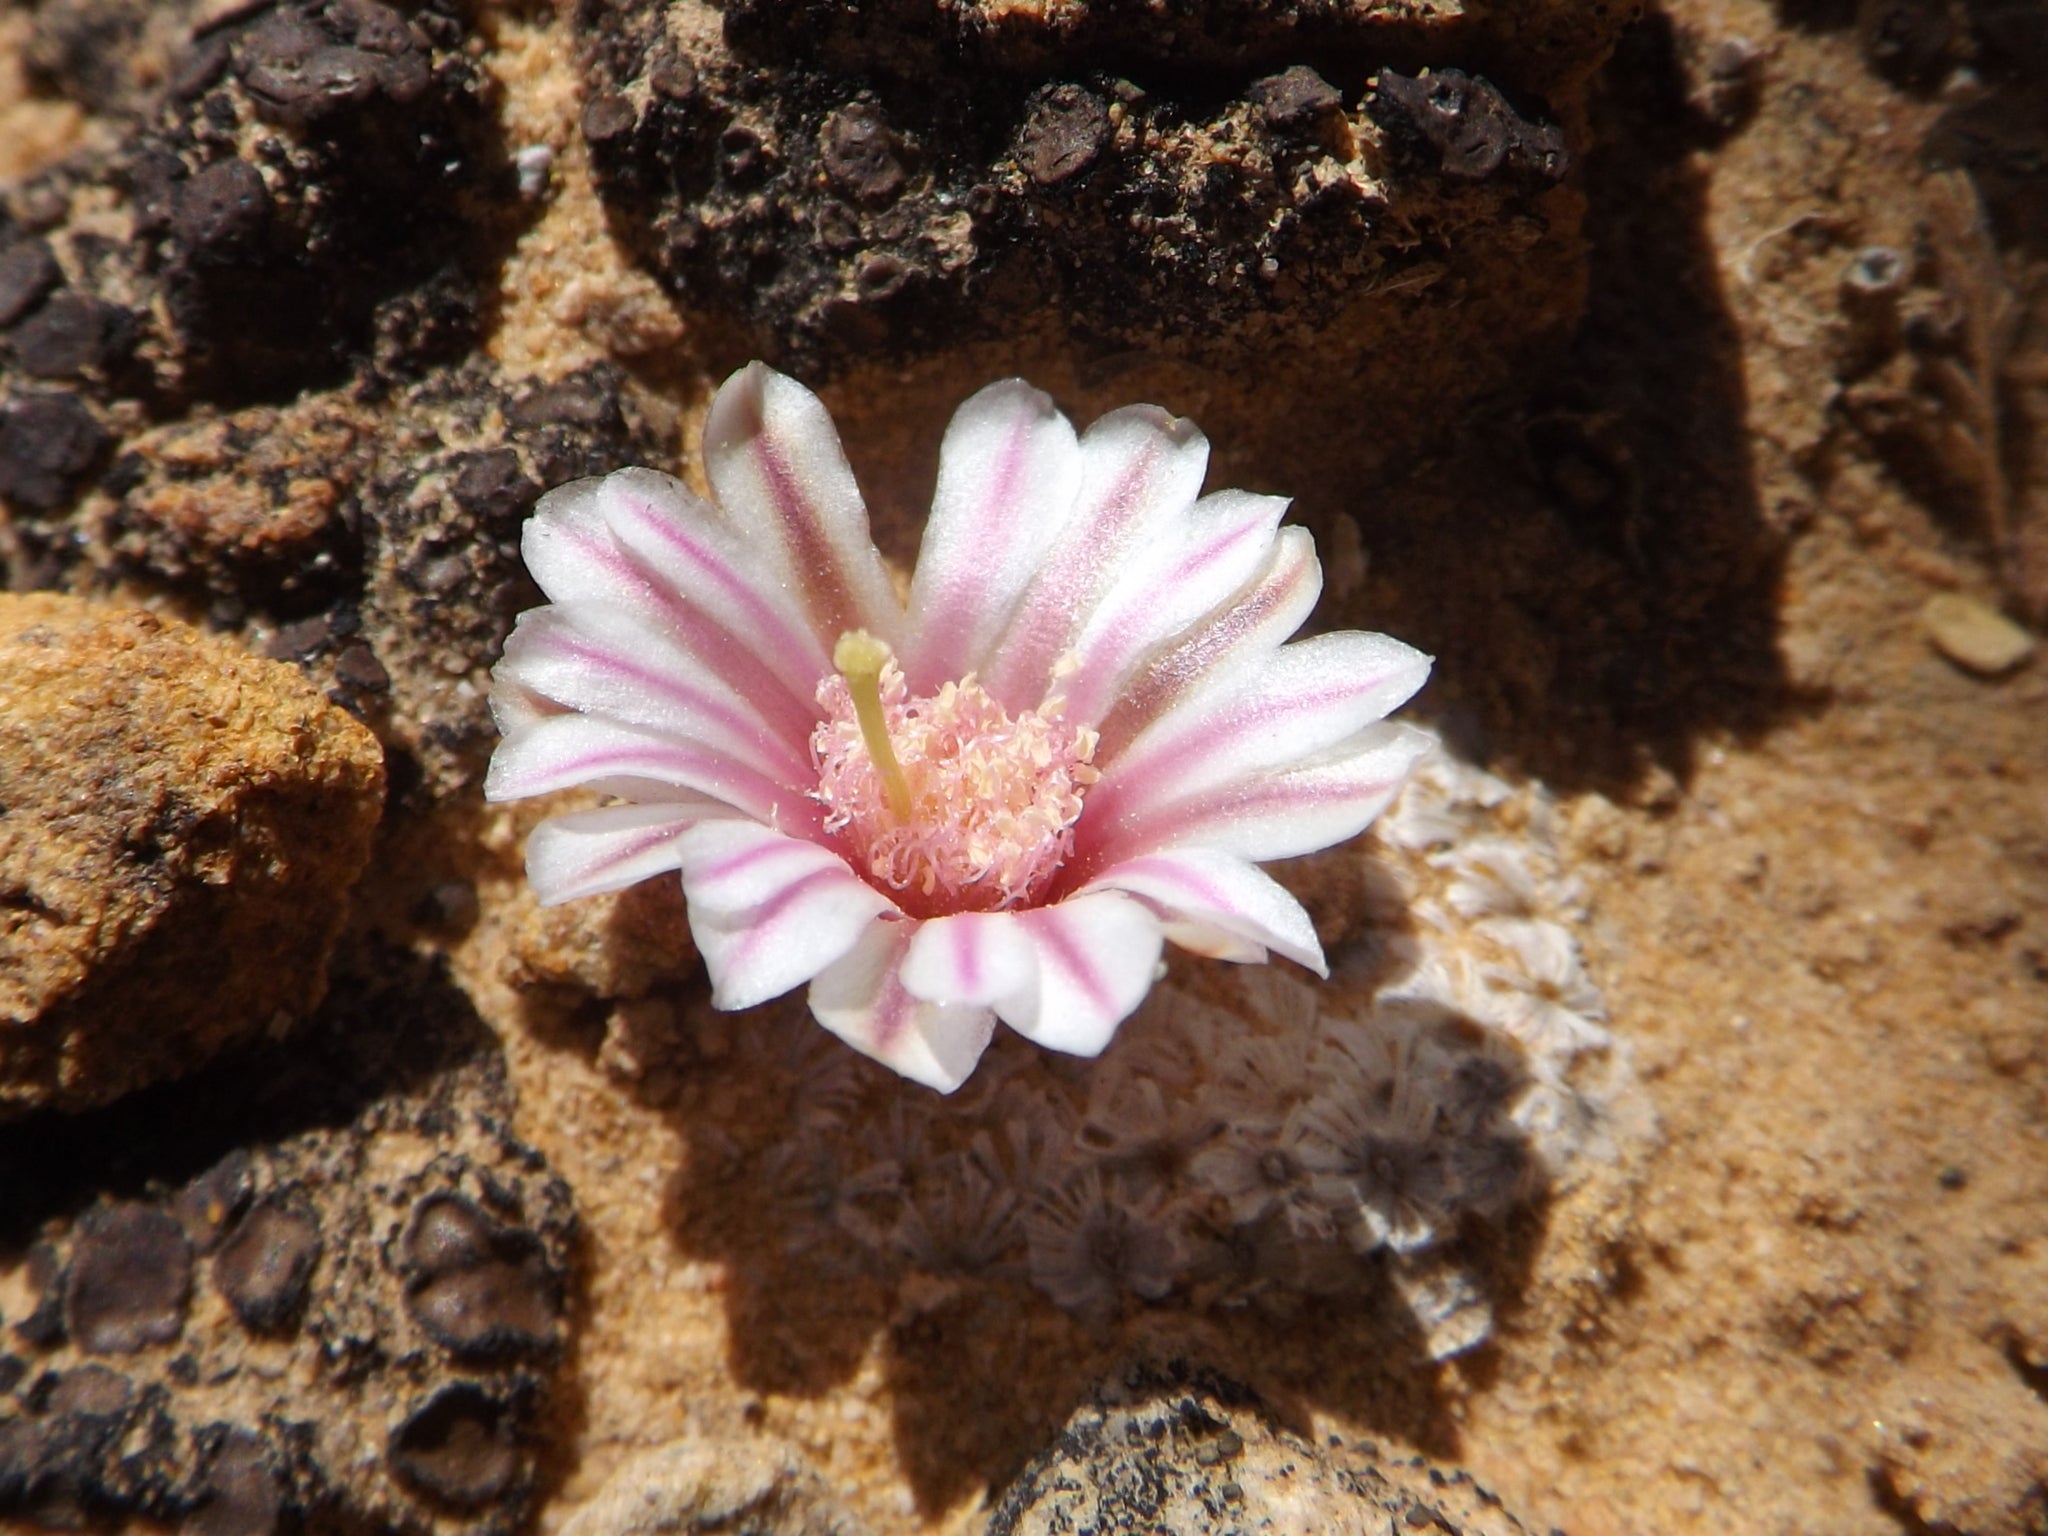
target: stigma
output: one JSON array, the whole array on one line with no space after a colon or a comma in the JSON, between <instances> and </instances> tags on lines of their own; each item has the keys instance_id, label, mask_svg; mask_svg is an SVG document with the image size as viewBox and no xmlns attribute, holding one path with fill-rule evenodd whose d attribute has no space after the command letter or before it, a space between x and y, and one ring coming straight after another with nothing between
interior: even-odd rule
<instances>
[{"instance_id":1,"label":"stigma","mask_svg":"<svg viewBox=\"0 0 2048 1536\"><path fill-rule=\"evenodd\" d=\"M887 645L861 630L842 635L832 658L838 671L819 684L818 701L823 717L810 742L819 785L811 794L826 809L825 831L844 839L852 865L913 918L1030 907L1045 899L1071 849L1085 791L1099 777L1092 763L1097 733L1065 721L1060 697L1012 716L970 674L930 695L912 696Z\"/></svg>"}]
</instances>

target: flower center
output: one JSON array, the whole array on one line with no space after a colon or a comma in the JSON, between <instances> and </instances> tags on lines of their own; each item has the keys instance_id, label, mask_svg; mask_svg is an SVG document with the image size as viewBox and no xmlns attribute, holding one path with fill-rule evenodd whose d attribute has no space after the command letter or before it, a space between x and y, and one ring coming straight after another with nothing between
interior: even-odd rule
<instances>
[{"instance_id":1,"label":"flower center","mask_svg":"<svg viewBox=\"0 0 2048 1536\"><path fill-rule=\"evenodd\" d=\"M858 630L842 637L833 657L839 672L820 683L817 699L824 716L810 742L819 781L813 797L826 808L825 829L846 839L855 867L915 917L1018 908L1038 902L1069 852L1085 789L1099 777L1091 763L1097 733L1065 722L1059 697L1013 717L970 674L928 696L912 696L886 645Z\"/></svg>"}]
</instances>

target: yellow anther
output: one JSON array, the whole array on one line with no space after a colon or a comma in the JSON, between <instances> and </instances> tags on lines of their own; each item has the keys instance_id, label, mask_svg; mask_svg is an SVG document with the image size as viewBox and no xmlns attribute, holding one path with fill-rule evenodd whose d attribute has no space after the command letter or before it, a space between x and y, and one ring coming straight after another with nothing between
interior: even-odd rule
<instances>
[{"instance_id":1,"label":"yellow anther","mask_svg":"<svg viewBox=\"0 0 2048 1536\"><path fill-rule=\"evenodd\" d=\"M909 823L913 812L912 798L906 777L890 743L880 692L881 672L892 656L889 645L862 629L842 633L835 646L832 663L845 679L865 746L883 785L891 812L900 822Z\"/></svg>"}]
</instances>

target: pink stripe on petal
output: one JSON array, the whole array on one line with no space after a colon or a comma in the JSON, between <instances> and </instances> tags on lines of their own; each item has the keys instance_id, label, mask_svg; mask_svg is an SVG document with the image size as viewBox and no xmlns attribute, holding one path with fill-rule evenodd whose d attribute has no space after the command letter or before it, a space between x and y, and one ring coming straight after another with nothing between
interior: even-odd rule
<instances>
[{"instance_id":1,"label":"pink stripe on petal","mask_svg":"<svg viewBox=\"0 0 2048 1536\"><path fill-rule=\"evenodd\" d=\"M638 494L630 484L607 498L606 507L623 563L656 594L661 618L680 642L723 681L773 719L783 731L805 741L816 722L815 691L818 680L830 673L829 657L806 623L764 594L734 567L733 557L716 549L717 535L687 527ZM612 479L651 472L623 471Z\"/></svg>"},{"instance_id":2,"label":"pink stripe on petal","mask_svg":"<svg viewBox=\"0 0 2048 1536\"><path fill-rule=\"evenodd\" d=\"M736 821L700 829L686 844L683 868L685 888L693 907L715 915L744 914L762 905L791 883L817 873L861 883L834 849L802 837L792 837L767 826L752 822ZM888 901L875 892L877 901L888 908Z\"/></svg>"},{"instance_id":3,"label":"pink stripe on petal","mask_svg":"<svg viewBox=\"0 0 2048 1536\"><path fill-rule=\"evenodd\" d=\"M1237 592L1263 563L1287 503L1282 499L1225 491L1196 504L1179 527L1166 532L1153 550L1133 551L1124 574L1076 642L1079 665L1065 685L1068 717L1092 722L1110 712L1137 667Z\"/></svg>"},{"instance_id":4,"label":"pink stripe on petal","mask_svg":"<svg viewBox=\"0 0 2048 1536\"><path fill-rule=\"evenodd\" d=\"M1191 630L1188 636L1145 664L1100 724L1097 763L1110 764L1137 734L1193 691L1231 673L1255 671L1307 618L1321 592L1321 572L1311 537L1304 528L1280 528L1265 564L1240 592L1219 607L1213 622Z\"/></svg>"},{"instance_id":5,"label":"pink stripe on petal","mask_svg":"<svg viewBox=\"0 0 2048 1536\"><path fill-rule=\"evenodd\" d=\"M864 627L895 643L903 627L901 611L878 553L872 545L866 512L831 419L815 396L794 381L755 362L734 375L719 389L706 424L704 446L707 474L733 527L791 586L813 631L827 651L842 631Z\"/></svg>"},{"instance_id":6,"label":"pink stripe on petal","mask_svg":"<svg viewBox=\"0 0 2048 1536\"><path fill-rule=\"evenodd\" d=\"M1061 873L1062 886L1082 887L1117 864L1166 848L1211 848L1255 862L1298 856L1343 842L1363 831L1398 791L1413 763L1435 744L1433 737L1404 725L1384 723L1363 730L1347 748L1328 754L1326 761L1214 788L1098 826L1090 848L1080 849Z\"/></svg>"},{"instance_id":7,"label":"pink stripe on petal","mask_svg":"<svg viewBox=\"0 0 2048 1536\"><path fill-rule=\"evenodd\" d=\"M850 584L818 531L815 511L785 459L765 432L750 445L790 549L791 561L805 582L805 597L816 631L822 635L861 627L863 616Z\"/></svg>"},{"instance_id":8,"label":"pink stripe on petal","mask_svg":"<svg viewBox=\"0 0 2048 1536\"><path fill-rule=\"evenodd\" d=\"M752 1006L809 980L846 954L878 916L895 908L833 857L817 863L798 857L752 871L748 877L704 877L702 865L724 859L733 849L761 836L776 838L768 829L735 822L711 822L692 829L681 838L682 872L692 931L712 979L714 1006L725 1010ZM780 838L800 849L812 846Z\"/></svg>"},{"instance_id":9,"label":"pink stripe on petal","mask_svg":"<svg viewBox=\"0 0 2048 1536\"><path fill-rule=\"evenodd\" d=\"M1224 677L1222 686L1197 688L1137 737L1106 767L1088 799L1089 812L1108 826L1141 814L1147 806L1307 760L1351 736L1406 701L1427 677L1431 658L1386 636L1346 631L1285 645L1253 675Z\"/></svg>"},{"instance_id":10,"label":"pink stripe on petal","mask_svg":"<svg viewBox=\"0 0 2048 1536\"><path fill-rule=\"evenodd\" d=\"M921 927L914 922L874 921L848 953L814 978L809 995L810 1008L821 1025L864 1054L908 1078L946 1094L966 1080L985 1049L993 1030L994 1016L986 1007L940 1005L916 998L903 983L904 956Z\"/></svg>"},{"instance_id":11,"label":"pink stripe on petal","mask_svg":"<svg viewBox=\"0 0 2048 1536\"><path fill-rule=\"evenodd\" d=\"M911 588L909 636L903 663L913 692L932 692L945 682L981 670L994 637L1003 629L1051 543L1073 513L1080 479L1080 455L1073 429L1047 396L1018 380L1005 380L980 390L957 410L942 443L938 481Z\"/></svg>"},{"instance_id":12,"label":"pink stripe on petal","mask_svg":"<svg viewBox=\"0 0 2048 1536\"><path fill-rule=\"evenodd\" d=\"M526 860L529 882L542 905L553 905L584 896L622 889L681 866L675 845L683 832L709 817L733 814L729 808L707 799L695 798L684 802L616 806L547 818L528 839Z\"/></svg>"},{"instance_id":13,"label":"pink stripe on petal","mask_svg":"<svg viewBox=\"0 0 2048 1536\"><path fill-rule=\"evenodd\" d=\"M1091 883L1088 889L1118 889L1146 901L1168 918L1219 930L1261 951L1274 950L1326 977L1328 971L1309 915L1285 888L1251 863L1211 848L1177 850L1136 858L1117 865Z\"/></svg>"},{"instance_id":14,"label":"pink stripe on petal","mask_svg":"<svg viewBox=\"0 0 2048 1536\"><path fill-rule=\"evenodd\" d=\"M1028 990L1035 981L1035 954L1018 913L962 913L923 922L910 946L904 966L904 983L915 997L935 1003L984 1006L1001 1003Z\"/></svg>"},{"instance_id":15,"label":"pink stripe on petal","mask_svg":"<svg viewBox=\"0 0 2048 1536\"><path fill-rule=\"evenodd\" d=\"M1037 985L1029 993L995 1001L996 1012L1005 1022L1043 1047L1086 1056L1099 1054L1120 1024L1140 1003L1153 982L1163 940L1158 920L1139 902L1117 891L1103 890L1082 894L1058 905L1015 914L1039 957Z\"/></svg>"},{"instance_id":16,"label":"pink stripe on petal","mask_svg":"<svg viewBox=\"0 0 2048 1536\"><path fill-rule=\"evenodd\" d=\"M1016 616L993 648L982 682L1012 711L1034 707L1043 700L1054 665L1070 648L1135 551L1143 550L1156 531L1195 503L1207 464L1208 444L1193 424L1153 407L1128 407L1102 417L1081 437L1082 478L1076 510L1019 605Z\"/></svg>"},{"instance_id":17,"label":"pink stripe on petal","mask_svg":"<svg viewBox=\"0 0 2048 1536\"><path fill-rule=\"evenodd\" d=\"M521 554L529 573L552 602L592 599L638 603L648 600L646 577L635 569L610 536L599 505L603 480L585 479L554 489L542 497L522 533Z\"/></svg>"},{"instance_id":18,"label":"pink stripe on petal","mask_svg":"<svg viewBox=\"0 0 2048 1536\"><path fill-rule=\"evenodd\" d=\"M760 818L776 816L799 822L815 822L815 807L802 795L714 751L579 714L565 714L533 721L503 738L494 754L485 780L485 798L499 803L579 787L602 787L601 781L623 777L649 779L706 795Z\"/></svg>"},{"instance_id":19,"label":"pink stripe on petal","mask_svg":"<svg viewBox=\"0 0 2048 1536\"><path fill-rule=\"evenodd\" d=\"M521 617L493 676L542 694L572 709L679 738L688 738L787 783L809 785L813 777L807 739L778 729L688 651L634 620L586 603L535 610Z\"/></svg>"}]
</instances>

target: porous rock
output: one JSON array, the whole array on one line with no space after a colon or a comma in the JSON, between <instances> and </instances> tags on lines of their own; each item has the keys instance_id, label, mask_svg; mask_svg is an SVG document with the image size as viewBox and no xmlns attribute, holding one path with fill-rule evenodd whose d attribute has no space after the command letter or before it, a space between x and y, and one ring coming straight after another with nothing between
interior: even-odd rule
<instances>
[{"instance_id":1,"label":"porous rock","mask_svg":"<svg viewBox=\"0 0 2048 1536\"><path fill-rule=\"evenodd\" d=\"M299 1529L497 1535L520 1528L531 1509L547 1408L560 1365L575 1222L568 1189L506 1126L512 1102L494 1040L438 966L372 943L340 959L331 997L298 1034L223 1056L191 1082L159 1085L108 1109L0 1127L0 1254L39 1232L26 1277L32 1294L56 1300L10 1320L0 1384L0 1523L181 1525L204 1536L256 1536ZM425 1306L420 1285L453 1275L479 1282Z\"/></svg>"},{"instance_id":2,"label":"porous rock","mask_svg":"<svg viewBox=\"0 0 2048 1536\"><path fill-rule=\"evenodd\" d=\"M631 462L669 462L629 399L620 370L600 364L543 384L508 379L480 359L391 389L316 390L282 406L254 405L163 424L128 438L104 478L118 499L96 523L111 566L122 577L211 598L217 612L264 625L266 653L301 664L369 722L393 754L398 792L450 793L470 783L496 737L486 707L487 674L518 611L538 600L518 557L521 525L544 488Z\"/></svg>"},{"instance_id":3,"label":"porous rock","mask_svg":"<svg viewBox=\"0 0 2048 1536\"><path fill-rule=\"evenodd\" d=\"M13 191L8 204L37 232L0 250L0 309L14 371L104 398L138 397L154 404L287 399L306 386L338 380L366 353L401 366L457 356L477 337L482 275L498 227L489 210L517 206L493 128L487 79L469 56L457 7L429 4L401 12L376 0L295 0L200 18L198 5L137 6L132 0L64 0L39 10L28 53L43 85L126 122L120 142L72 158Z\"/></svg>"},{"instance_id":4,"label":"porous rock","mask_svg":"<svg viewBox=\"0 0 2048 1536\"><path fill-rule=\"evenodd\" d=\"M1366 1442L1317 1444L1277 1425L1250 1391L1222 1379L1140 1370L1098 1389L1094 1401L1077 1409L1053 1444L1039 1454L998 1499L987 1536L1052 1536L1059 1532L1160 1530L1195 1536L1254 1531L1300 1536L1376 1536L1389 1531L1441 1531L1473 1536L1525 1536L1529 1528L1466 1471Z\"/></svg>"},{"instance_id":5,"label":"porous rock","mask_svg":"<svg viewBox=\"0 0 2048 1536\"><path fill-rule=\"evenodd\" d=\"M683 301L739 316L764 354L816 374L882 355L930 352L972 337L1047 332L1098 355L1133 349L1240 361L1271 345L1324 345L1364 397L1445 398L1496 375L1513 351L1569 320L1584 278L1577 198L1565 188L1566 128L1628 8L1572 2L1484 12L1375 3L1209 6L1166 29L1148 7L1113 0L1056 7L969 4L939 8L582 0L576 15L592 59L584 126L601 194L642 258ZM1445 69L1417 83L1416 60L1484 70Z\"/></svg>"},{"instance_id":6,"label":"porous rock","mask_svg":"<svg viewBox=\"0 0 2048 1536\"><path fill-rule=\"evenodd\" d=\"M383 758L373 737L293 672L155 614L44 594L0 597L0 924L0 1115L98 1104L202 1062L227 1041L311 1010L324 991L327 956L345 914L348 891L366 864L383 797Z\"/></svg>"}]
</instances>

